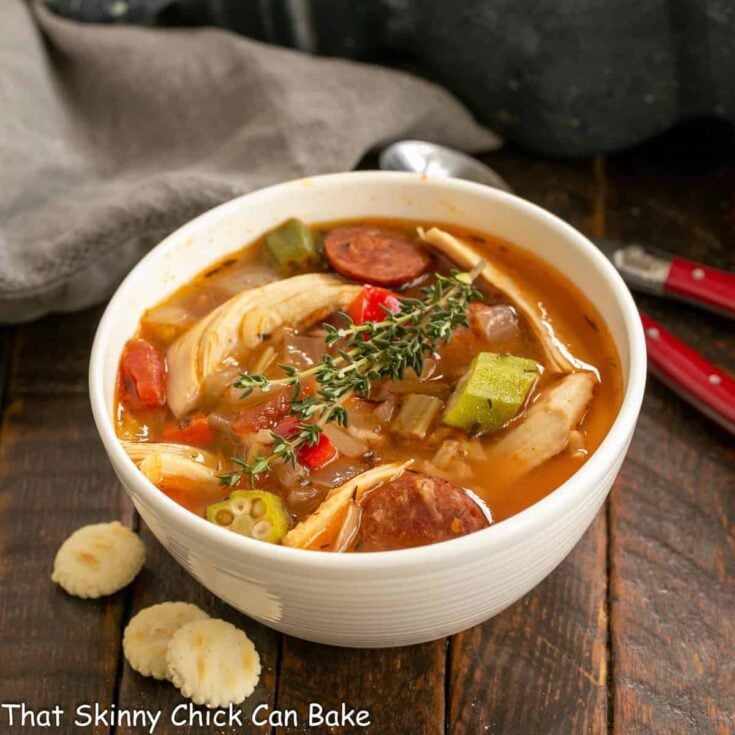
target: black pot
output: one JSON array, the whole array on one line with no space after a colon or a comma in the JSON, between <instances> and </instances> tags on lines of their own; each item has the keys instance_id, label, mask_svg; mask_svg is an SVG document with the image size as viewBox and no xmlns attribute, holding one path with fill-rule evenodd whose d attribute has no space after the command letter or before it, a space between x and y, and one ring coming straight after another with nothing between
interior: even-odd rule
<instances>
[{"instance_id":1,"label":"black pot","mask_svg":"<svg viewBox=\"0 0 735 735\"><path fill-rule=\"evenodd\" d=\"M480 121L511 139L539 151L575 155L620 149L665 130L681 119L697 115L713 115L735 121L735 11L731 0L661 0L657 2L590 0L583 4L576 0L390 0L355 2L340 0L273 0L269 2L243 2L239 0L46 0L59 13L87 21L221 26L254 38L316 53L394 64L421 73L444 84L469 106Z\"/></svg>"}]
</instances>

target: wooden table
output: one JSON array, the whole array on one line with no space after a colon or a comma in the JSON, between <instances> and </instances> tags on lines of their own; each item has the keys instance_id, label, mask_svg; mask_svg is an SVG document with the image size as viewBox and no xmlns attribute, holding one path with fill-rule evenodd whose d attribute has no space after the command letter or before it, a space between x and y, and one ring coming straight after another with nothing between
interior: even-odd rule
<instances>
[{"instance_id":1,"label":"wooden table","mask_svg":"<svg viewBox=\"0 0 735 735\"><path fill-rule=\"evenodd\" d=\"M58 704L69 711L82 702L164 710L164 718L181 699L172 687L132 673L121 656L121 630L139 607L170 599L192 600L210 613L242 624L257 644L265 667L261 683L243 709L249 714L257 704L304 713L310 701L329 707L343 703L370 710L373 724L368 730L318 728L311 732L506 734L641 733L735 733L735 557L735 451L732 439L651 379L635 439L609 502L566 561L531 593L496 618L447 640L394 650L351 650L331 648L285 637L243 618L203 590L172 561L134 514L108 464L94 428L87 397L87 361L100 308L80 314L50 317L3 333L2 374L3 403L0 482L0 702L23 701L36 708ZM735 268L735 163L730 142L717 126L705 134L689 130L624 155L571 162L552 161L508 150L487 157L522 195L552 210L586 233L635 238L726 268ZM129 589L99 602L70 598L48 581L53 555L64 538L82 524L116 518L140 529L150 554L144 571ZM656 318L725 368L735 369L734 322L668 302L642 297L639 301ZM178 728L163 722L155 732L268 732L268 727ZM144 732L100 724L93 732ZM278 735L307 731L302 727L273 728ZM2 726L1 732L55 732ZM88 732L67 722L60 732Z\"/></svg>"}]
</instances>

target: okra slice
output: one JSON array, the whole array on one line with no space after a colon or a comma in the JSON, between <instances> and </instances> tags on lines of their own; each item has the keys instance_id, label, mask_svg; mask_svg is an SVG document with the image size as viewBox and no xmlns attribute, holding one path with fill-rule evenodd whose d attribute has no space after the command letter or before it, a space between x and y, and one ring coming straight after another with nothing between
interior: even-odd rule
<instances>
[{"instance_id":1,"label":"okra slice","mask_svg":"<svg viewBox=\"0 0 735 735\"><path fill-rule=\"evenodd\" d=\"M280 497L271 492L259 490L236 490L226 500L209 506L206 511L206 518L211 522L239 534L270 543L278 543L288 530L290 525L290 518Z\"/></svg>"},{"instance_id":2,"label":"okra slice","mask_svg":"<svg viewBox=\"0 0 735 735\"><path fill-rule=\"evenodd\" d=\"M505 354L482 352L477 355L451 395L443 417L443 423L466 431L491 432L500 429L514 417L523 405L540 372L540 365L531 359Z\"/></svg>"},{"instance_id":3,"label":"okra slice","mask_svg":"<svg viewBox=\"0 0 735 735\"><path fill-rule=\"evenodd\" d=\"M266 245L279 273L283 277L320 269L323 261L315 240L314 234L304 222L295 218L291 218L266 235Z\"/></svg>"}]
</instances>

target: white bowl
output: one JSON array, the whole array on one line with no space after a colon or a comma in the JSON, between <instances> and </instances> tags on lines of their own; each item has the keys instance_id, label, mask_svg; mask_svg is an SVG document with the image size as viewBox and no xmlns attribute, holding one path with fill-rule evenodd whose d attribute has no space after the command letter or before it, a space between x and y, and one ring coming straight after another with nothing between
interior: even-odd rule
<instances>
[{"instance_id":1,"label":"white bowl","mask_svg":"<svg viewBox=\"0 0 735 735\"><path fill-rule=\"evenodd\" d=\"M641 405L646 375L646 355L641 323L631 295L613 267L584 236L557 217L518 197L485 186L453 179L438 180L408 173L354 172L293 181L245 195L209 211L177 230L149 253L126 278L107 307L96 334L90 365L91 402L98 430L115 471L148 526L179 563L204 586L240 611L270 627L309 640L344 646L378 647L414 644L449 635L491 618L533 588L565 558L595 517L618 472L632 436ZM219 258L240 248L291 215L312 222L368 217L393 217L462 225L499 236L553 263L593 301L610 329L618 349L626 387L620 414L601 445L579 471L552 493L528 509L489 528L455 540L409 550L354 554L318 553L262 543L223 530L182 508L148 481L127 456L116 437L113 422L113 399L119 358L126 340L135 333L142 313Z\"/></svg>"}]
</instances>

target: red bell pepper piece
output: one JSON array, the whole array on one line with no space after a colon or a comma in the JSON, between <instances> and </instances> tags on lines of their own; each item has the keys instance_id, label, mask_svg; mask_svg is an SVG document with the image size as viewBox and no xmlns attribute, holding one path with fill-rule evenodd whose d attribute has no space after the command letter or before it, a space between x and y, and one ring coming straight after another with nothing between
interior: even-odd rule
<instances>
[{"instance_id":1,"label":"red bell pepper piece","mask_svg":"<svg viewBox=\"0 0 735 735\"><path fill-rule=\"evenodd\" d=\"M356 325L374 321L382 321L387 317L381 306L385 307L390 312L395 314L400 311L401 305L398 294L386 289L366 284L355 299L347 309L347 313Z\"/></svg>"},{"instance_id":2,"label":"red bell pepper piece","mask_svg":"<svg viewBox=\"0 0 735 735\"><path fill-rule=\"evenodd\" d=\"M310 446L306 445L301 447L297 452L297 458L299 463L311 470L316 470L320 469L337 457L338 452L332 443L326 435L322 432L316 445Z\"/></svg>"},{"instance_id":3,"label":"red bell pepper piece","mask_svg":"<svg viewBox=\"0 0 735 735\"><path fill-rule=\"evenodd\" d=\"M310 470L319 470L337 457L338 452L327 436L321 432L318 442L314 446L302 445L296 452L297 459L300 464ZM274 433L287 439L298 432L298 427L301 421L297 416L288 416L274 429Z\"/></svg>"},{"instance_id":4,"label":"red bell pepper piece","mask_svg":"<svg viewBox=\"0 0 735 735\"><path fill-rule=\"evenodd\" d=\"M121 359L118 377L120 402L128 408L154 408L164 406L166 401L165 384L166 367L164 357L153 344L142 339L136 339L128 342L123 352Z\"/></svg>"},{"instance_id":5,"label":"red bell pepper piece","mask_svg":"<svg viewBox=\"0 0 735 735\"><path fill-rule=\"evenodd\" d=\"M212 442L214 438L214 433L210 427L207 419L205 415L201 413L196 413L179 421L167 423L164 427L162 434L165 441L180 443L203 447Z\"/></svg>"}]
</instances>

